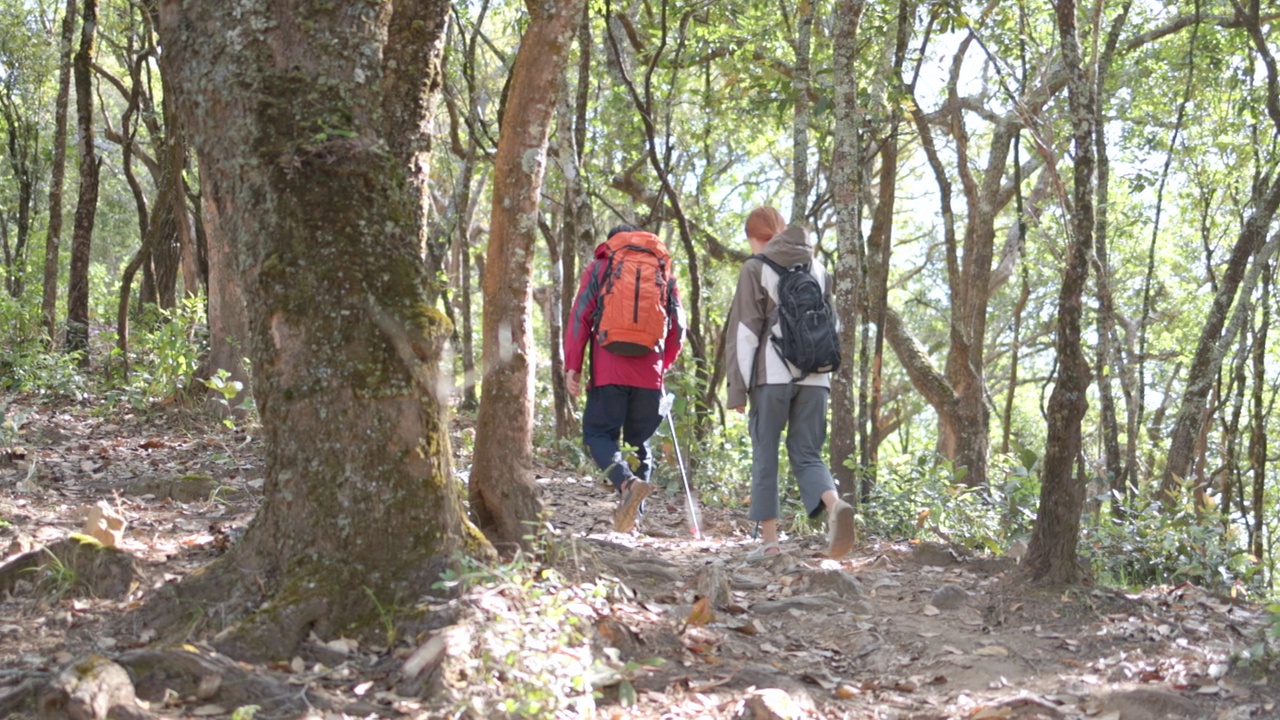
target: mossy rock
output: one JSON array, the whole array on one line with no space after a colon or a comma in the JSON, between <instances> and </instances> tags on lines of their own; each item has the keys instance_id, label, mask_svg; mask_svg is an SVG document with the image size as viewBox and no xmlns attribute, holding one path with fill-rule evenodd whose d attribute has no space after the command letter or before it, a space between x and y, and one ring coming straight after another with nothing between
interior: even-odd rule
<instances>
[{"instance_id":1,"label":"mossy rock","mask_svg":"<svg viewBox=\"0 0 1280 720\"><path fill-rule=\"evenodd\" d=\"M29 580L38 591L61 596L85 596L113 599L119 599L127 595L138 575L134 559L128 552L105 546L89 536L76 534L47 546L37 548L16 557L0 567L0 590L13 591L20 580Z\"/></svg>"}]
</instances>

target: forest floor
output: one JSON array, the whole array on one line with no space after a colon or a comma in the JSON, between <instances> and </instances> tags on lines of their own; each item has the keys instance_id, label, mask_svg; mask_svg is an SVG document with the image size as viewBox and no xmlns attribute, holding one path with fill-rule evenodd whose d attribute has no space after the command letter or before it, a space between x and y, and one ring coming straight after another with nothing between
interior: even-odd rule
<instances>
[{"instance_id":1,"label":"forest floor","mask_svg":"<svg viewBox=\"0 0 1280 720\"><path fill-rule=\"evenodd\" d=\"M837 561L823 557L824 538L817 534L786 537L783 556L761 563L746 562L752 526L741 509L703 508L702 539L690 537L677 472L672 489L654 491L637 534L612 532L610 490L590 477L545 468L538 479L559 547L557 568L564 576L610 590L563 601L596 655L596 698L579 688L580 710L562 708L555 717L661 720L684 718L893 718L897 719L1076 718L1115 720L1280 718L1280 687L1273 662L1257 660L1272 619L1261 607L1185 585L1130 592L1087 586L1050 592L1018 584L1012 559L969 557L941 544L862 538L851 556ZM137 576L108 598L94 597L49 563L23 576L0 574L0 717L33 718L42 687L63 668L92 654L115 658L153 643L152 634L131 632L128 614L163 584L177 581L217 557L251 519L264 481L256 438L172 407L141 413L19 396L7 399L8 436L0 434L0 545L6 565L83 530L86 516L101 501L126 521L117 546L133 557ZM430 655L435 636L401 639L388 649L340 638L315 638L311 654L286 663L238 668L260 678L275 678L306 706L264 703L257 717L446 717L446 705L405 694L406 667ZM155 718L251 717L243 705L203 681L199 692L166 694L141 705ZM469 680L447 688L455 710L469 702L473 717L500 717L504 687L489 658ZM453 601L474 604L472 618L502 618L512 597L489 591ZM547 656L573 654L526 627L521 653ZM551 715L525 706L528 716Z\"/></svg>"}]
</instances>

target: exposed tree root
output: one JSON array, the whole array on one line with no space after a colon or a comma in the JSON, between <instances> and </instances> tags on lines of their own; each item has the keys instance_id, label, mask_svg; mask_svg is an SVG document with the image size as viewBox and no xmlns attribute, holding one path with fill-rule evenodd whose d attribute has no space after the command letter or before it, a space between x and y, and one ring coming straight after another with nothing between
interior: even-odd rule
<instances>
[{"instance_id":1,"label":"exposed tree root","mask_svg":"<svg viewBox=\"0 0 1280 720\"><path fill-rule=\"evenodd\" d=\"M167 587L127 620L152 629L161 640L174 643L206 638L218 651L248 663L291 659L313 633L324 640L340 637L356 638L366 643L391 645L395 636L409 637L450 624L451 617L434 617L421 609L423 597L442 594L430 588L448 564L441 558L403 558L404 572L396 578L379 577L357 564L314 561L302 564L271 582L274 573L260 570L261 564L246 559L247 552L232 552L179 584Z\"/></svg>"}]
</instances>

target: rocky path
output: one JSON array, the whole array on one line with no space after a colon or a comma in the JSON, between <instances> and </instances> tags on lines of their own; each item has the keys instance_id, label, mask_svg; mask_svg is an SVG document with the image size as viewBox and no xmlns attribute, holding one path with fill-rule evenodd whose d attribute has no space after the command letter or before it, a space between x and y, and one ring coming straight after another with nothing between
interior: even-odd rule
<instances>
[{"instance_id":1,"label":"rocky path","mask_svg":"<svg viewBox=\"0 0 1280 720\"><path fill-rule=\"evenodd\" d=\"M1152 588L1134 595L1091 586L1051 592L1018 585L1010 560L962 557L942 546L863 538L848 559L823 558L824 539L816 534L785 538L785 554L763 562L747 563L752 525L739 509L704 508L701 539L691 538L680 492L655 491L638 534L612 533L610 492L589 478L549 469L539 481L553 530L557 571L587 586L606 578L612 593L567 603L589 628L590 652L580 652L583 677L600 657L609 657L615 676L593 678L600 697L585 696L595 718L651 720L694 718L866 718L901 719L1064 718L1098 720L1174 720L1280 718L1280 685L1267 677L1275 656L1261 654L1271 616L1256 606L1216 597L1190 586ZM257 718L451 717L424 695L426 668L471 657L472 677L454 693L487 693L490 702L507 690L478 658L484 622L380 647L343 638L315 638L291 662L247 667L207 651L173 656L128 625L129 614L158 587L180 579L222 553L250 519L260 499L262 473L253 438L180 413L101 412L90 406L25 404L21 440L0 450L0 718L32 718L43 689L83 658L96 655L128 666L188 664L194 682L180 691L137 684L141 718L247 717L242 708L261 704ZM24 563L86 528L98 507L98 519L133 561L125 567L34 573ZM501 593L483 591L459 602L474 603L472 617L500 618L514 601ZM518 653L568 653L525 626L508 635L524 642ZM108 594L82 588L99 571L111 582ZM563 709L546 717L586 717ZM556 622L540 618L553 634Z\"/></svg>"}]
</instances>

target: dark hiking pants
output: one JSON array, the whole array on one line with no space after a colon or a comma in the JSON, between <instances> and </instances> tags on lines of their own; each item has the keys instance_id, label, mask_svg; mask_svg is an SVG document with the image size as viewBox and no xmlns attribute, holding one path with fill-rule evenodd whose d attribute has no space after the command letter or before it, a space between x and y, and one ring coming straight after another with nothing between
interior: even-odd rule
<instances>
[{"instance_id":1,"label":"dark hiking pants","mask_svg":"<svg viewBox=\"0 0 1280 720\"><path fill-rule=\"evenodd\" d=\"M584 441L595 463L604 471L615 488L620 490L623 483L633 476L648 480L651 472L649 441L661 422L659 406L663 391L658 389L640 388L622 385L607 385L589 388L582 422ZM620 441L633 448L640 465L633 471L628 465L623 455Z\"/></svg>"}]
</instances>

